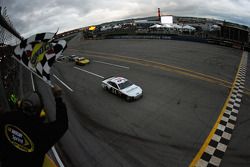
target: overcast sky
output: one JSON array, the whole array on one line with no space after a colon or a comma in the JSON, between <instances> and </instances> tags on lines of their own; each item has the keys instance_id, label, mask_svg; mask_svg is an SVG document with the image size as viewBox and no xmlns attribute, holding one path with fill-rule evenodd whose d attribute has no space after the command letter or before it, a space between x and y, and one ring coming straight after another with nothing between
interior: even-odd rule
<instances>
[{"instance_id":1,"label":"overcast sky","mask_svg":"<svg viewBox=\"0 0 250 167\"><path fill-rule=\"evenodd\" d=\"M161 8L161 14L168 14L180 16L192 16L212 18L229 21L250 26L250 0L174 0L126 0L122 1L118 0L46 0L0 0L0 6L7 6L8 14L18 32L20 32L22 36L27 37L33 34L41 32L55 32L59 27L59 32L61 32L90 25L98 24L106 22L138 17L155 16L157 15L157 7Z\"/></svg>"}]
</instances>

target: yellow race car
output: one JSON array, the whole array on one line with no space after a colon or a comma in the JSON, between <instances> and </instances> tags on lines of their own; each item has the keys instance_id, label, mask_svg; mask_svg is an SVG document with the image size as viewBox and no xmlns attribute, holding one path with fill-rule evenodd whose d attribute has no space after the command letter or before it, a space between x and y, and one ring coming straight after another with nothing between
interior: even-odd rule
<instances>
[{"instance_id":1,"label":"yellow race car","mask_svg":"<svg viewBox=\"0 0 250 167\"><path fill-rule=\"evenodd\" d=\"M88 64L89 64L90 61L88 61L90 60L84 57L78 57L80 58L76 58L75 61L76 65L78 65L82 66Z\"/></svg>"}]
</instances>

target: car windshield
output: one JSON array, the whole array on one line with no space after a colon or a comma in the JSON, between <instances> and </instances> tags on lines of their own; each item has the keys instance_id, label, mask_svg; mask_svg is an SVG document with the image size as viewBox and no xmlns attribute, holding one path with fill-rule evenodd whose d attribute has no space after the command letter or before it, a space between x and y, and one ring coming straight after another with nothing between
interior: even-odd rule
<instances>
[{"instance_id":1,"label":"car windshield","mask_svg":"<svg viewBox=\"0 0 250 167\"><path fill-rule=\"evenodd\" d=\"M80 61L85 60L85 58L83 57L81 57L76 60Z\"/></svg>"},{"instance_id":2,"label":"car windshield","mask_svg":"<svg viewBox=\"0 0 250 167\"><path fill-rule=\"evenodd\" d=\"M124 89L132 85L134 85L129 81L128 81L118 84L120 89Z\"/></svg>"}]
</instances>

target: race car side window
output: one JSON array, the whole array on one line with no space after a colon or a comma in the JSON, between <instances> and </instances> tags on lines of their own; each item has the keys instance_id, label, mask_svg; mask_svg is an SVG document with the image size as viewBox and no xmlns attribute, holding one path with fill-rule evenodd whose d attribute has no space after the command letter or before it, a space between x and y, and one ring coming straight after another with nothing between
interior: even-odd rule
<instances>
[{"instance_id":1,"label":"race car side window","mask_svg":"<svg viewBox=\"0 0 250 167\"><path fill-rule=\"evenodd\" d=\"M115 83L111 82L109 82L110 85L117 89L118 89L118 87Z\"/></svg>"}]
</instances>

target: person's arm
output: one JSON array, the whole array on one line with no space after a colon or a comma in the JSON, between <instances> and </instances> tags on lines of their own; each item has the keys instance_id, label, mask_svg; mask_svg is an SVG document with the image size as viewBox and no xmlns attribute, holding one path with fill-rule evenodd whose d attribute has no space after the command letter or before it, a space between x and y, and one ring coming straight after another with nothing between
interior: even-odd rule
<instances>
[{"instance_id":1,"label":"person's arm","mask_svg":"<svg viewBox=\"0 0 250 167\"><path fill-rule=\"evenodd\" d=\"M63 101L61 97L61 88L60 88L57 86L55 86L52 90L55 99L56 105L56 120L45 125L46 129L46 134L47 134L45 139L46 141L47 148L49 148L52 146L61 138L68 128L68 119L66 106Z\"/></svg>"},{"instance_id":2,"label":"person's arm","mask_svg":"<svg viewBox=\"0 0 250 167\"><path fill-rule=\"evenodd\" d=\"M61 97L55 97L56 107L56 121L58 125L59 123L60 129L63 133L64 132L68 129L68 119L66 106L63 101Z\"/></svg>"}]
</instances>

